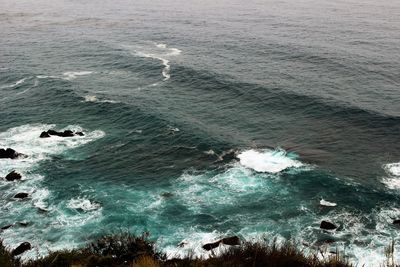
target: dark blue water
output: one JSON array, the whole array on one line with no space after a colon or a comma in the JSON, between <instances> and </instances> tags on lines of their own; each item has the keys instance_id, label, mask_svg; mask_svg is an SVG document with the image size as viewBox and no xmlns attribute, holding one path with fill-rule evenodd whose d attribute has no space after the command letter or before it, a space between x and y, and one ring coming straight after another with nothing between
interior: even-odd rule
<instances>
[{"instance_id":1,"label":"dark blue water","mask_svg":"<svg viewBox=\"0 0 400 267\"><path fill-rule=\"evenodd\" d=\"M235 234L246 240L269 239L292 239L311 251L328 239L335 239L335 243L322 246L326 253L339 249L354 262L373 266L383 262L383 250L392 239L399 238L399 229L392 225L393 219L400 219L400 52L400 4L395 1L313 1L188 1L56 1L0 1L0 147L10 147L28 155L24 160L0 160L0 177L15 169L25 177L19 182L0 181L0 222L4 225L20 221L30 222L28 227L15 226L0 233L6 244L13 247L22 241L29 241L36 248L22 257L33 257L57 249L78 247L102 235L127 231L138 234L148 230L161 249L173 257L194 250L197 255L204 255L201 244L226 235ZM51 128L81 130L85 132L85 137L39 139L40 132ZM340 225L338 230L328 233L319 230L319 222L325 219ZM12 195L23 191L31 194L28 200L14 201ZM338 205L334 207L321 207L320 198ZM184 240L184 247L176 247Z\"/></svg>"}]
</instances>

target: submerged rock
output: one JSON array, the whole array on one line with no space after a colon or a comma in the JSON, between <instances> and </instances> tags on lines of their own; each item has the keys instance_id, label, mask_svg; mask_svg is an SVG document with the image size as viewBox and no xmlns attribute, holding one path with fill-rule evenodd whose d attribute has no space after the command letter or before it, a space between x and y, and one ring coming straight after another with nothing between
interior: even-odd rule
<instances>
[{"instance_id":1,"label":"submerged rock","mask_svg":"<svg viewBox=\"0 0 400 267\"><path fill-rule=\"evenodd\" d=\"M46 213L50 210L48 210L44 208L38 207L38 211L41 213Z\"/></svg>"},{"instance_id":2,"label":"submerged rock","mask_svg":"<svg viewBox=\"0 0 400 267\"><path fill-rule=\"evenodd\" d=\"M14 159L25 156L24 154L16 152L16 151L10 148L6 148L8 149L0 149L0 158L5 158Z\"/></svg>"},{"instance_id":3,"label":"submerged rock","mask_svg":"<svg viewBox=\"0 0 400 267\"><path fill-rule=\"evenodd\" d=\"M168 198L170 198L174 196L174 194L170 192L163 192L165 193L161 193L161 197Z\"/></svg>"},{"instance_id":4,"label":"submerged rock","mask_svg":"<svg viewBox=\"0 0 400 267\"><path fill-rule=\"evenodd\" d=\"M13 171L8 174L7 175L5 178L7 181L11 181L20 180L22 177L22 175L16 172L15 171L14 169Z\"/></svg>"},{"instance_id":5,"label":"submerged rock","mask_svg":"<svg viewBox=\"0 0 400 267\"><path fill-rule=\"evenodd\" d=\"M28 193L20 192L22 193L17 193L14 197L14 198L21 199L27 198L29 195Z\"/></svg>"},{"instance_id":6,"label":"submerged rock","mask_svg":"<svg viewBox=\"0 0 400 267\"><path fill-rule=\"evenodd\" d=\"M5 230L8 229L14 225L12 224L8 224L10 225L6 225L0 228L1 230Z\"/></svg>"},{"instance_id":7,"label":"submerged rock","mask_svg":"<svg viewBox=\"0 0 400 267\"><path fill-rule=\"evenodd\" d=\"M202 248L208 251L218 247L221 243L222 244L233 246L236 245L240 245L240 238L236 236L233 236L229 237L223 238L217 241L212 243L208 243L202 246Z\"/></svg>"},{"instance_id":8,"label":"submerged rock","mask_svg":"<svg viewBox=\"0 0 400 267\"><path fill-rule=\"evenodd\" d=\"M22 243L16 248L12 251L12 255L15 256L19 255L25 252L26 251L31 249L31 244L28 242L24 242Z\"/></svg>"},{"instance_id":9,"label":"submerged rock","mask_svg":"<svg viewBox=\"0 0 400 267\"><path fill-rule=\"evenodd\" d=\"M320 225L321 230L322 229L329 230L333 230L337 228L338 227L334 224L330 222L326 221L322 221Z\"/></svg>"},{"instance_id":10,"label":"submerged rock","mask_svg":"<svg viewBox=\"0 0 400 267\"><path fill-rule=\"evenodd\" d=\"M22 222L18 222L19 225L23 227L27 227L29 224L29 223L25 221L20 221Z\"/></svg>"}]
</instances>

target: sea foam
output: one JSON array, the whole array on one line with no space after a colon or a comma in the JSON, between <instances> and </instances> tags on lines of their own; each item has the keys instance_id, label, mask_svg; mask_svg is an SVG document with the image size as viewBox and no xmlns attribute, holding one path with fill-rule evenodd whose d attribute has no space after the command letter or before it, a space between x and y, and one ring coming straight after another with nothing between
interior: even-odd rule
<instances>
[{"instance_id":1,"label":"sea foam","mask_svg":"<svg viewBox=\"0 0 400 267\"><path fill-rule=\"evenodd\" d=\"M299 161L288 156L287 152L283 150L267 150L257 151L252 149L241 152L237 157L240 159L241 164L246 167L254 170L258 172L277 173L289 168L294 168L303 166L304 164Z\"/></svg>"}]
</instances>

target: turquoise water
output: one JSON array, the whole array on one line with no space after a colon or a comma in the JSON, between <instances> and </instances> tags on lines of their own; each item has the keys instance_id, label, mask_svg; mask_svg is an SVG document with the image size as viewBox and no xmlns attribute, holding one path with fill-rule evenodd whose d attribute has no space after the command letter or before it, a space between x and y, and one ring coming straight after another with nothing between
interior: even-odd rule
<instances>
[{"instance_id":1,"label":"turquoise water","mask_svg":"<svg viewBox=\"0 0 400 267\"><path fill-rule=\"evenodd\" d=\"M383 261L383 250L391 240L399 238L399 229L392 225L393 219L400 219L400 110L399 75L400 5L394 1L248 1L245 5L239 1L200 2L120 1L92 2L66 1L0 1L0 148L10 147L27 155L25 160L0 160L0 177L14 169L24 175L21 182L0 181L0 223L4 225L20 221L30 222L28 227L15 226L1 232L0 236L8 246L14 247L23 241L30 241L35 249L23 254L24 259L53 250L81 246L101 235L126 231L138 234L148 230L161 249L171 257L182 255L192 250L198 255L207 255L200 245L223 236L234 234L248 240L266 239L295 239L303 250L312 248L334 238L335 243L322 246L328 251L343 250L352 261L374 267ZM40 133L51 128L81 130L85 132L85 137L39 139ZM330 220L341 227L330 233L319 230L320 220ZM16 192L30 192L31 198L17 202L11 198ZM320 198L336 203L336 207L320 207Z\"/></svg>"}]
</instances>

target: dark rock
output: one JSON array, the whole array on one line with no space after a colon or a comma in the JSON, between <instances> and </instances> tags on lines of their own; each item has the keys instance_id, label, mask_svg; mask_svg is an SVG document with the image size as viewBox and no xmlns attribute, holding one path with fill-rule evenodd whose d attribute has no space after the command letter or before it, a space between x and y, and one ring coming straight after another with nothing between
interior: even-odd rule
<instances>
[{"instance_id":1,"label":"dark rock","mask_svg":"<svg viewBox=\"0 0 400 267\"><path fill-rule=\"evenodd\" d=\"M212 243L208 243L202 246L202 248L208 251L218 247L220 245L221 241L219 239L219 241Z\"/></svg>"},{"instance_id":2,"label":"dark rock","mask_svg":"<svg viewBox=\"0 0 400 267\"><path fill-rule=\"evenodd\" d=\"M337 228L337 226L330 222L326 221L322 221L320 225L321 230L322 229L329 230L333 230Z\"/></svg>"},{"instance_id":3,"label":"dark rock","mask_svg":"<svg viewBox=\"0 0 400 267\"><path fill-rule=\"evenodd\" d=\"M232 246L236 245L240 245L240 238L237 236L230 236L232 237L228 237L221 239L221 243L226 245L230 245Z\"/></svg>"},{"instance_id":4,"label":"dark rock","mask_svg":"<svg viewBox=\"0 0 400 267\"><path fill-rule=\"evenodd\" d=\"M23 193L18 193L13 197L19 199L23 199L29 196L29 194L27 193L21 192Z\"/></svg>"},{"instance_id":5,"label":"dark rock","mask_svg":"<svg viewBox=\"0 0 400 267\"><path fill-rule=\"evenodd\" d=\"M15 256L19 255L25 252L26 251L31 249L31 244L28 242L24 242L22 243L16 248L12 251L12 255Z\"/></svg>"},{"instance_id":6,"label":"dark rock","mask_svg":"<svg viewBox=\"0 0 400 267\"><path fill-rule=\"evenodd\" d=\"M394 226L395 225L399 225L400 227L400 219L397 219L393 221Z\"/></svg>"},{"instance_id":7,"label":"dark rock","mask_svg":"<svg viewBox=\"0 0 400 267\"><path fill-rule=\"evenodd\" d=\"M29 224L29 223L25 221L20 221L22 222L18 222L19 225L23 227L27 227Z\"/></svg>"},{"instance_id":8,"label":"dark rock","mask_svg":"<svg viewBox=\"0 0 400 267\"><path fill-rule=\"evenodd\" d=\"M50 135L59 135L60 133L54 130L51 129L46 132Z\"/></svg>"},{"instance_id":9,"label":"dark rock","mask_svg":"<svg viewBox=\"0 0 400 267\"><path fill-rule=\"evenodd\" d=\"M76 135L82 136L85 135L81 132L74 133L74 132L70 130L66 130L63 132L59 132L51 129L47 131L47 134L50 136L52 135L62 137L72 137ZM42 134L45 134L46 132L42 132Z\"/></svg>"},{"instance_id":10,"label":"dark rock","mask_svg":"<svg viewBox=\"0 0 400 267\"><path fill-rule=\"evenodd\" d=\"M6 148L8 149L0 149L0 158L4 158L15 159L22 156L26 156L22 154L17 152L14 150L10 148Z\"/></svg>"},{"instance_id":11,"label":"dark rock","mask_svg":"<svg viewBox=\"0 0 400 267\"><path fill-rule=\"evenodd\" d=\"M18 173L13 170L13 171L8 174L8 175L4 178L8 181L20 180L22 178L21 174Z\"/></svg>"},{"instance_id":12,"label":"dark rock","mask_svg":"<svg viewBox=\"0 0 400 267\"><path fill-rule=\"evenodd\" d=\"M44 131L40 134L40 138L47 138L51 137L49 133L45 131Z\"/></svg>"},{"instance_id":13,"label":"dark rock","mask_svg":"<svg viewBox=\"0 0 400 267\"><path fill-rule=\"evenodd\" d=\"M13 224L9 224L11 225L7 225L0 228L0 229L4 230L9 228L13 226Z\"/></svg>"},{"instance_id":14,"label":"dark rock","mask_svg":"<svg viewBox=\"0 0 400 267\"><path fill-rule=\"evenodd\" d=\"M61 136L64 137L73 137L74 135L74 133L70 130L65 130L62 134L61 132Z\"/></svg>"},{"instance_id":15,"label":"dark rock","mask_svg":"<svg viewBox=\"0 0 400 267\"><path fill-rule=\"evenodd\" d=\"M208 243L202 246L202 248L208 251L218 247L221 244L229 245L233 246L236 245L240 245L240 238L236 236L230 236L232 237L228 237L224 238L212 243Z\"/></svg>"}]
</instances>

